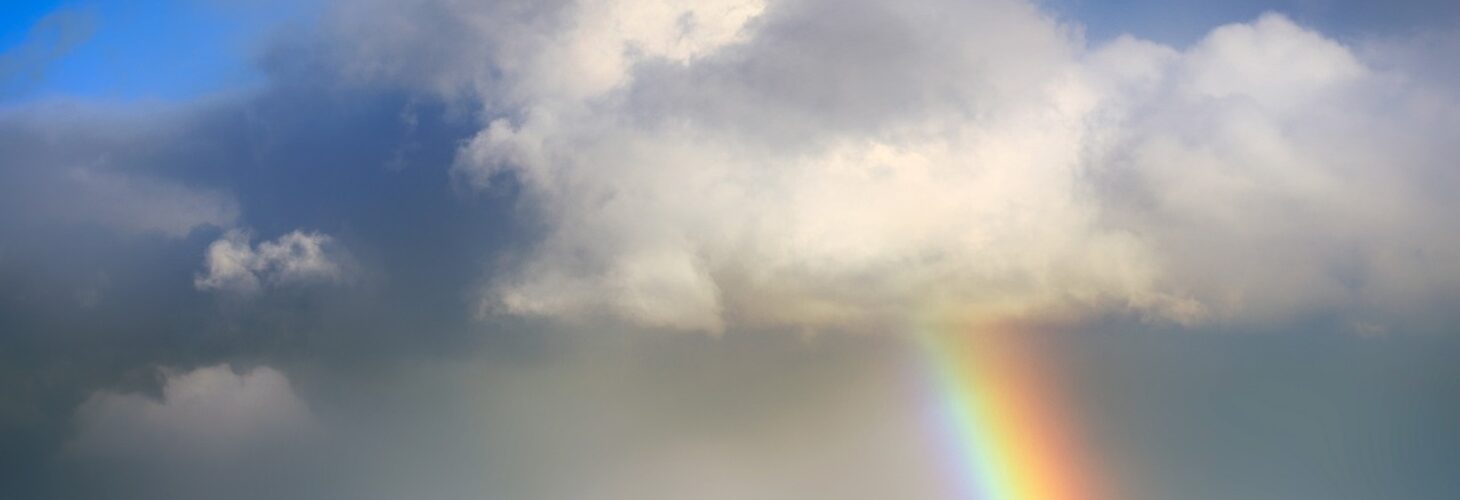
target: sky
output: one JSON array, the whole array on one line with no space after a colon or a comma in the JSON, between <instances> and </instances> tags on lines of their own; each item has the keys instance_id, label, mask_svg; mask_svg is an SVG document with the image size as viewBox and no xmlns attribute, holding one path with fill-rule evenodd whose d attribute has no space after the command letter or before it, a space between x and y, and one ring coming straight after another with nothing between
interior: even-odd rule
<instances>
[{"instance_id":1,"label":"sky","mask_svg":"<svg viewBox=\"0 0 1460 500\"><path fill-rule=\"evenodd\" d=\"M8 2L0 7L0 499L862 499L995 500L1450 499L1460 495L1460 330L1460 168L1460 10L1452 2L967 0L403 0L310 1L153 0Z\"/></svg>"},{"instance_id":2,"label":"sky","mask_svg":"<svg viewBox=\"0 0 1460 500\"><path fill-rule=\"evenodd\" d=\"M270 33L308 22L315 3L266 0L261 2L144 0L133 2L97 1L8 1L0 25L0 45L8 55L0 79L0 100L6 103L47 98L80 97L113 101L180 100L227 92L262 84L263 76L249 58L262 49Z\"/></svg>"}]
</instances>

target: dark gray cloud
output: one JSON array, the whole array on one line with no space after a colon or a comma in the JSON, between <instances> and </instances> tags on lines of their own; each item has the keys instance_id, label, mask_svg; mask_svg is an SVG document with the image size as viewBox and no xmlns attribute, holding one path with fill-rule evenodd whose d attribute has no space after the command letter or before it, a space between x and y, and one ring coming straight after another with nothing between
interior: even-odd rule
<instances>
[{"instance_id":1,"label":"dark gray cloud","mask_svg":"<svg viewBox=\"0 0 1460 500\"><path fill-rule=\"evenodd\" d=\"M117 107L77 102L44 102L11 107L0 120L0 138L7 155L0 168L0 330L4 336L0 364L5 373L0 419L6 489L22 498L43 498L67 484L56 479L62 443L75 432L73 417L82 401L101 389L160 391L159 367L183 370L230 360L271 363L298 358L348 366L386 358L448 352L478 342L467 299L510 223L510 197L466 199L453 193L448 170L458 140L469 130L432 99L409 97L391 89L299 78L281 72L268 90L177 105L136 104ZM259 240L276 240L292 234L324 234L349 253L350 265L359 270L344 287L274 287L245 301L197 290L195 280L207 272L206 249L232 228L250 231Z\"/></svg>"}]
</instances>

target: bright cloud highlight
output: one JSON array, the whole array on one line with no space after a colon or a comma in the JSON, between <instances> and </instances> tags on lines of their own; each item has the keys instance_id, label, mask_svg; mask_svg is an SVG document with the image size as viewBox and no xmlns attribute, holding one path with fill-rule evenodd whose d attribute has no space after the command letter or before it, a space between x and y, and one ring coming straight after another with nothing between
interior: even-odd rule
<instances>
[{"instance_id":1,"label":"bright cloud highlight","mask_svg":"<svg viewBox=\"0 0 1460 500\"><path fill-rule=\"evenodd\" d=\"M338 249L334 248L332 238L322 233L297 231L286 234L273 241L264 241L255 246L251 246L249 233L242 230L231 230L208 247L205 258L206 272L195 277L194 286L200 290L221 290L242 293L255 293L268 286L309 283L324 283L339 282L345 279L345 271Z\"/></svg>"},{"instance_id":2,"label":"bright cloud highlight","mask_svg":"<svg viewBox=\"0 0 1460 500\"><path fill-rule=\"evenodd\" d=\"M1081 317L1112 312L1189 325L1213 321L1281 321L1341 306L1371 324L1361 311L1403 304L1409 298L1456 287L1460 274L1423 271L1460 256L1460 243L1441 228L1455 207L1425 179L1454 180L1443 165L1456 152L1442 125L1453 122L1454 96L1416 83L1400 69L1375 70L1352 48L1276 14L1217 28L1189 49L1126 37L1088 48L1075 31L1024 2L992 0L889 5L879 2L772 1L764 9L678 10L734 36L707 36L676 52L624 21L609 38L579 22L532 26L550 31L549 44L502 44L493 55L501 74L477 88L488 124L460 153L456 169L471 185L484 186L508 172L525 186L524 202L546 227L546 236L485 285L482 310L564 318L611 317L650 327L718 332L728 325L885 330L923 314L951 314L975 322ZM543 75L540 67L593 73ZM618 2L609 10L629 13L634 2ZM548 49L590 45L592 53Z\"/></svg>"}]
</instances>

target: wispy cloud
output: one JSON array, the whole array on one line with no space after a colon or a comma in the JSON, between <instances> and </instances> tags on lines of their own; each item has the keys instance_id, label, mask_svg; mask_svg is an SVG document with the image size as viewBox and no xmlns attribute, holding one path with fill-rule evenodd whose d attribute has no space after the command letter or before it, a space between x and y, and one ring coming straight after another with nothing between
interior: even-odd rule
<instances>
[{"instance_id":1,"label":"wispy cloud","mask_svg":"<svg viewBox=\"0 0 1460 500\"><path fill-rule=\"evenodd\" d=\"M90 10L78 8L59 9L45 16L32 27L25 39L0 55L0 98L5 98L13 94L29 90L39 83L52 65L91 38L96 28L95 16Z\"/></svg>"}]
</instances>

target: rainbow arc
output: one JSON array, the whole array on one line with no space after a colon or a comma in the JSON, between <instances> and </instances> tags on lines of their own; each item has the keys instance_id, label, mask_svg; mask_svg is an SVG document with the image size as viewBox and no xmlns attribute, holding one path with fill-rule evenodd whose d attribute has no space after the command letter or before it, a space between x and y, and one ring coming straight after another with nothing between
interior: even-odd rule
<instances>
[{"instance_id":1,"label":"rainbow arc","mask_svg":"<svg viewBox=\"0 0 1460 500\"><path fill-rule=\"evenodd\" d=\"M1107 500L1095 480L1095 468L1076 428L1078 420L1065 406L1059 379L1059 366L1040 354L1034 343L1022 341L1017 334L940 332L918 334L922 353L928 358L937 401L934 405L940 433L939 440L945 449L962 498L970 500Z\"/></svg>"}]
</instances>

